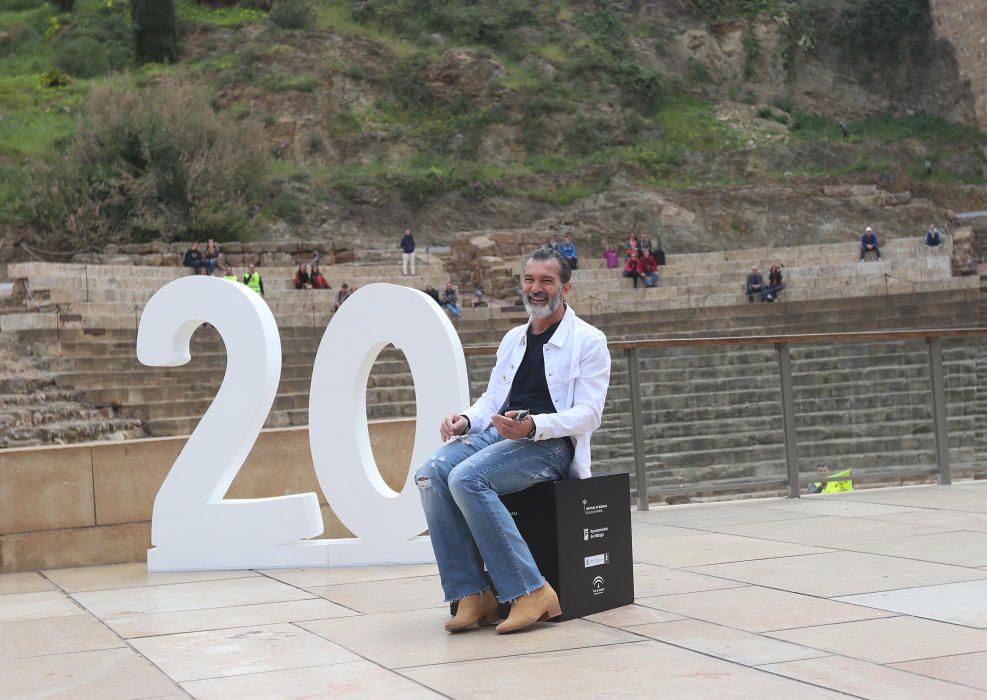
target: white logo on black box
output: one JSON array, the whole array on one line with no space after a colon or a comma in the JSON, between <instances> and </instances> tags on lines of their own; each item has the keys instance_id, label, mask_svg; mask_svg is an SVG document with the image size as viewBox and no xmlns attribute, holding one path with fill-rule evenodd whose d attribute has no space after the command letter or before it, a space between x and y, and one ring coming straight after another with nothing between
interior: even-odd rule
<instances>
[{"instance_id":1,"label":"white logo on black box","mask_svg":"<svg viewBox=\"0 0 987 700\"><path fill-rule=\"evenodd\" d=\"M605 593L605 584L603 576L598 576L593 579L592 584L592 595L599 595Z\"/></svg>"},{"instance_id":2,"label":"white logo on black box","mask_svg":"<svg viewBox=\"0 0 987 700\"><path fill-rule=\"evenodd\" d=\"M587 499L582 499L582 503L584 510L584 515L593 515L600 514L606 511L608 505L604 503L600 504L590 504Z\"/></svg>"},{"instance_id":3,"label":"white logo on black box","mask_svg":"<svg viewBox=\"0 0 987 700\"><path fill-rule=\"evenodd\" d=\"M589 529L583 529L583 537L584 541L588 541L589 539Z\"/></svg>"}]
</instances>

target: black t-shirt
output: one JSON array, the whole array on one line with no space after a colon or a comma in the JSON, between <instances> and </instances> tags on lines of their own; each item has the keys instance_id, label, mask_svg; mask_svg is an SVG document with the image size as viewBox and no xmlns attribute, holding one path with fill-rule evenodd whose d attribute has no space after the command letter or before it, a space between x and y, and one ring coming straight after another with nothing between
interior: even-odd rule
<instances>
[{"instance_id":1,"label":"black t-shirt","mask_svg":"<svg viewBox=\"0 0 987 700\"><path fill-rule=\"evenodd\" d=\"M540 334L533 334L530 325L527 331L525 354L514 378L504 411L513 410L528 409L533 415L557 412L548 388L545 370L544 347L561 323L561 319ZM574 446L570 438L566 437L570 450L574 454Z\"/></svg>"}]
</instances>

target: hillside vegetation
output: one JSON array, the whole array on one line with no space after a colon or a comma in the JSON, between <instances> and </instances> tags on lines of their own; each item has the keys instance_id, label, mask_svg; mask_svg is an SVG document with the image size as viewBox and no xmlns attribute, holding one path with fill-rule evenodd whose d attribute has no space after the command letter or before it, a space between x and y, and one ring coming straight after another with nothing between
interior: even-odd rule
<instances>
[{"instance_id":1,"label":"hillside vegetation","mask_svg":"<svg viewBox=\"0 0 987 700\"><path fill-rule=\"evenodd\" d=\"M764 210L779 185L878 183L886 190L963 191L985 183L984 134L969 126L971 106L948 46L932 41L927 0L742 0L586 1L290 0L208 4L176 0L177 62L143 63L136 47L132 8L125 0L0 1L0 226L46 250L73 251L124 241L295 236L372 243L411 224L434 244L461 230L583 220L577 235L634 225L699 248L715 246L715 236L770 240L776 229L769 214L728 211L711 218L679 198L755 185L765 187ZM795 210L790 219L828 234Z\"/></svg>"}]
</instances>

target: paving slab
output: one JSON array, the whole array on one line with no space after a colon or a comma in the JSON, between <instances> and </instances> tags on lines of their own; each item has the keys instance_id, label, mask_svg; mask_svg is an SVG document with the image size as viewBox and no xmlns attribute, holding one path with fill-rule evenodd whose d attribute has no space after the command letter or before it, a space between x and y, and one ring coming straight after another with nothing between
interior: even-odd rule
<instances>
[{"instance_id":1,"label":"paving slab","mask_svg":"<svg viewBox=\"0 0 987 700\"><path fill-rule=\"evenodd\" d=\"M633 570L635 585L635 597L640 598L658 595L666 595L745 586L749 584L703 575L677 569L639 562L633 565Z\"/></svg>"},{"instance_id":2,"label":"paving slab","mask_svg":"<svg viewBox=\"0 0 987 700\"><path fill-rule=\"evenodd\" d=\"M828 652L780 641L761 635L730 627L697 620L680 620L632 627L634 632L670 644L749 666L825 656Z\"/></svg>"},{"instance_id":3,"label":"paving slab","mask_svg":"<svg viewBox=\"0 0 987 700\"><path fill-rule=\"evenodd\" d=\"M766 633L768 636L879 664L889 664L938 656L987 651L987 630L974 629L933 621L900 616L888 618L809 627Z\"/></svg>"},{"instance_id":4,"label":"paving slab","mask_svg":"<svg viewBox=\"0 0 987 700\"><path fill-rule=\"evenodd\" d=\"M855 552L833 552L814 555L728 563L696 567L689 570L709 575L801 593L825 597L833 597L927 585L949 583L987 578L983 570Z\"/></svg>"},{"instance_id":5,"label":"paving slab","mask_svg":"<svg viewBox=\"0 0 987 700\"><path fill-rule=\"evenodd\" d=\"M23 593L39 592L56 589L53 584L37 572L24 572L22 573L16 573L0 574L0 595Z\"/></svg>"},{"instance_id":6,"label":"paving slab","mask_svg":"<svg viewBox=\"0 0 987 700\"><path fill-rule=\"evenodd\" d=\"M448 604L444 602L441 584L437 575L431 576L381 580L316 587L310 587L308 590L339 605L361 613L379 613L440 607L448 609Z\"/></svg>"},{"instance_id":7,"label":"paving slab","mask_svg":"<svg viewBox=\"0 0 987 700\"><path fill-rule=\"evenodd\" d=\"M539 623L515 635L497 635L491 627L450 635L442 627L448 616L434 565L149 574L141 563L0 576L0 696L125 698L132 697L435 697L572 696L753 697L987 698L987 567L987 513L976 509L987 494L987 483L858 492L791 501L780 499L665 507L642 513L633 511L635 604L564 623Z\"/></svg>"},{"instance_id":8,"label":"paving slab","mask_svg":"<svg viewBox=\"0 0 987 700\"><path fill-rule=\"evenodd\" d=\"M715 533L691 537L658 538L633 542L633 556L635 561L671 567L692 567L724 562L731 562L822 553L830 550L822 548L726 535Z\"/></svg>"},{"instance_id":9,"label":"paving slab","mask_svg":"<svg viewBox=\"0 0 987 700\"><path fill-rule=\"evenodd\" d=\"M339 646L292 624L280 624L142 638L131 641L132 646L176 681L184 681L240 675L356 661L359 657Z\"/></svg>"},{"instance_id":10,"label":"paving slab","mask_svg":"<svg viewBox=\"0 0 987 700\"><path fill-rule=\"evenodd\" d=\"M315 698L350 698L391 700L395 698L421 700L444 697L439 694L406 677L363 660L332 665L243 675L182 683L182 688L199 700L227 700L232 697L241 700L268 700L275 698L286 700L311 700Z\"/></svg>"},{"instance_id":11,"label":"paving slab","mask_svg":"<svg viewBox=\"0 0 987 700\"><path fill-rule=\"evenodd\" d=\"M139 613L163 613L261 603L267 603L316 597L300 589L263 577L252 577L227 580L197 582L77 593L72 596L92 613L104 619Z\"/></svg>"},{"instance_id":12,"label":"paving slab","mask_svg":"<svg viewBox=\"0 0 987 700\"><path fill-rule=\"evenodd\" d=\"M296 586L304 588L362 582L437 575L438 571L436 564L402 565L349 567L306 569L284 569L262 570L261 573L271 578Z\"/></svg>"},{"instance_id":13,"label":"paving slab","mask_svg":"<svg viewBox=\"0 0 987 700\"><path fill-rule=\"evenodd\" d=\"M765 670L792 678L819 685L864 698L895 700L941 700L945 698L960 700L984 700L985 694L973 688L923 677L913 673L903 672L898 669L840 656L830 656L820 658L767 665L760 667Z\"/></svg>"},{"instance_id":14,"label":"paving slab","mask_svg":"<svg viewBox=\"0 0 987 700\"><path fill-rule=\"evenodd\" d=\"M907 506L889 505L873 502L863 502L846 499L838 499L828 498L826 494L819 496L805 496L795 501L790 501L767 506L767 510L776 510L794 512L806 515L822 515L852 517L862 517L895 513L908 512L915 509Z\"/></svg>"},{"instance_id":15,"label":"paving slab","mask_svg":"<svg viewBox=\"0 0 987 700\"><path fill-rule=\"evenodd\" d=\"M264 603L183 611L125 615L105 619L105 624L125 639L180 633L313 620L358 615L356 612L320 598L270 603Z\"/></svg>"},{"instance_id":16,"label":"paving slab","mask_svg":"<svg viewBox=\"0 0 987 700\"><path fill-rule=\"evenodd\" d=\"M64 594L58 591L8 594L0 597L0 622L7 622L23 620L51 618L86 614L82 608Z\"/></svg>"},{"instance_id":17,"label":"paving slab","mask_svg":"<svg viewBox=\"0 0 987 700\"><path fill-rule=\"evenodd\" d=\"M987 697L987 652L976 653L937 657L895 664L896 668L927 676L957 683L984 691Z\"/></svg>"},{"instance_id":18,"label":"paving slab","mask_svg":"<svg viewBox=\"0 0 987 700\"><path fill-rule=\"evenodd\" d=\"M639 635L583 620L574 620L564 623L537 623L521 633L498 636L493 627L477 628L451 636L442 626L448 618L448 610L430 610L366 615L358 617L298 623L300 626L342 646L370 660L392 669L415 666L519 655L581 647L596 647L640 641Z\"/></svg>"},{"instance_id":19,"label":"paving slab","mask_svg":"<svg viewBox=\"0 0 987 700\"><path fill-rule=\"evenodd\" d=\"M865 519L895 523L912 524L926 526L951 531L963 530L968 531L987 532L987 514L944 510L928 510L917 510L900 513L870 516Z\"/></svg>"},{"instance_id":20,"label":"paving slab","mask_svg":"<svg viewBox=\"0 0 987 700\"><path fill-rule=\"evenodd\" d=\"M82 568L46 570L45 575L62 589L70 593L100 590L220 580L260 576L252 571L212 571L188 572L148 573L146 562L113 565Z\"/></svg>"},{"instance_id":21,"label":"paving slab","mask_svg":"<svg viewBox=\"0 0 987 700\"><path fill-rule=\"evenodd\" d=\"M803 544L835 549L855 549L862 543L898 538L947 532L955 528L912 523L894 522L852 517L822 516L808 519L724 526L720 532L739 536Z\"/></svg>"},{"instance_id":22,"label":"paving slab","mask_svg":"<svg viewBox=\"0 0 987 700\"><path fill-rule=\"evenodd\" d=\"M584 617L583 619L612 627L625 629L638 626L679 620L683 619L682 616L637 604L632 604Z\"/></svg>"},{"instance_id":23,"label":"paving slab","mask_svg":"<svg viewBox=\"0 0 987 700\"><path fill-rule=\"evenodd\" d=\"M987 565L987 532L956 531L944 533L905 535L883 539L871 539L861 542L855 541L850 546L856 550L911 559L970 567L978 567ZM915 527L901 524L897 527L906 528Z\"/></svg>"},{"instance_id":24,"label":"paving slab","mask_svg":"<svg viewBox=\"0 0 987 700\"><path fill-rule=\"evenodd\" d=\"M68 700L87 698L140 700L146 698L161 698L182 695L181 689L161 672L131 649L112 649L105 650L31 657L4 661L0 676L0 698L56 698Z\"/></svg>"},{"instance_id":25,"label":"paving slab","mask_svg":"<svg viewBox=\"0 0 987 700\"><path fill-rule=\"evenodd\" d=\"M845 697L837 693L655 641L543 653L507 658L498 658L405 669L404 674L451 697L501 699L507 697L599 698L604 693L612 697L643 697L648 693L663 698L694 698L747 699L754 697L775 697L790 700Z\"/></svg>"},{"instance_id":26,"label":"paving slab","mask_svg":"<svg viewBox=\"0 0 987 700\"><path fill-rule=\"evenodd\" d=\"M88 615L74 615L65 617L20 620L0 623L0 663L11 659L124 647L125 643L121 639L98 620Z\"/></svg>"},{"instance_id":27,"label":"paving slab","mask_svg":"<svg viewBox=\"0 0 987 700\"><path fill-rule=\"evenodd\" d=\"M977 628L987 629L987 581L973 581L969 582L918 587L836 598L836 600L908 615Z\"/></svg>"},{"instance_id":28,"label":"paving slab","mask_svg":"<svg viewBox=\"0 0 987 700\"><path fill-rule=\"evenodd\" d=\"M779 510L771 507L786 503L786 499L760 499L740 504L731 503L691 504L676 506L659 507L645 512L635 512L634 521L695 529L714 529L721 525L760 522L780 521L814 517L818 514L797 511Z\"/></svg>"},{"instance_id":29,"label":"paving slab","mask_svg":"<svg viewBox=\"0 0 987 700\"><path fill-rule=\"evenodd\" d=\"M890 616L894 613L830 600L757 586L643 598L636 600L639 604L677 614L753 632L761 632Z\"/></svg>"}]
</instances>

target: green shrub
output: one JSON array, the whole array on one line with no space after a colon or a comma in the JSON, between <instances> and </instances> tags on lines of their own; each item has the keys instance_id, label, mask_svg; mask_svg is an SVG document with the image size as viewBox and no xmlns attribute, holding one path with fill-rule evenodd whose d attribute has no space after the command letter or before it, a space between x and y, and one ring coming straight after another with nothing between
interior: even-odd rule
<instances>
[{"instance_id":1,"label":"green shrub","mask_svg":"<svg viewBox=\"0 0 987 700\"><path fill-rule=\"evenodd\" d=\"M124 69L133 63L134 56L133 25L122 3L99 3L57 20L59 28L53 35L54 64L59 69L75 77L89 78Z\"/></svg>"},{"instance_id":2,"label":"green shrub","mask_svg":"<svg viewBox=\"0 0 987 700\"><path fill-rule=\"evenodd\" d=\"M55 53L54 62L57 69L78 78L90 78L106 74L110 69L109 59L106 50L102 44L94 38L89 36L81 36L59 42Z\"/></svg>"},{"instance_id":3,"label":"green shrub","mask_svg":"<svg viewBox=\"0 0 987 700\"><path fill-rule=\"evenodd\" d=\"M250 236L253 210L259 212L267 158L263 136L257 129L215 113L204 91L180 82L165 81L140 91L128 83L102 85L93 90L86 105L85 119L62 153L33 170L24 197L27 219L44 242L56 248L77 248L133 239L208 237L223 239Z\"/></svg>"},{"instance_id":4,"label":"green shrub","mask_svg":"<svg viewBox=\"0 0 987 700\"><path fill-rule=\"evenodd\" d=\"M314 20L313 9L307 0L280 0L273 5L269 15L270 20L278 26L284 29L305 29L310 27Z\"/></svg>"},{"instance_id":5,"label":"green shrub","mask_svg":"<svg viewBox=\"0 0 987 700\"><path fill-rule=\"evenodd\" d=\"M45 0L0 0L0 12L19 12L34 9L39 7L45 3Z\"/></svg>"},{"instance_id":6,"label":"green shrub","mask_svg":"<svg viewBox=\"0 0 987 700\"><path fill-rule=\"evenodd\" d=\"M531 3L527 0L500 0L496 2L480 2L464 0L363 0L354 7L353 16L359 21L383 27L406 37L416 39L423 34L440 33L450 36L461 42L509 48L509 32L518 26L535 23L537 3Z\"/></svg>"},{"instance_id":7,"label":"green shrub","mask_svg":"<svg viewBox=\"0 0 987 700\"><path fill-rule=\"evenodd\" d=\"M39 78L39 83L43 88L50 89L63 87L67 87L71 83L71 79L67 75L56 69L49 69L41 74Z\"/></svg>"}]
</instances>

